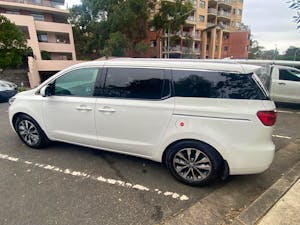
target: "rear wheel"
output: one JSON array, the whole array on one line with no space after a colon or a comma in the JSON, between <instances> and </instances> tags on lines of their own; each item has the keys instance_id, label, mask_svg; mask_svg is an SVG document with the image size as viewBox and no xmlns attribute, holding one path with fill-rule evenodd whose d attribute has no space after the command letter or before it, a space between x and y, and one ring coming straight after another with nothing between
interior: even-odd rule
<instances>
[{"instance_id":1,"label":"rear wheel","mask_svg":"<svg viewBox=\"0 0 300 225\"><path fill-rule=\"evenodd\" d=\"M215 149L208 145L200 142L194 141L183 141L173 145L167 150L166 157L166 163L168 168L173 176L178 180L186 184L197 186L205 185L212 181L218 174L222 164L222 158Z\"/></svg>"},{"instance_id":2,"label":"rear wheel","mask_svg":"<svg viewBox=\"0 0 300 225\"><path fill-rule=\"evenodd\" d=\"M29 147L39 149L44 147L50 143L49 139L47 137L36 121L30 117L26 115L21 115L16 119L15 126L16 132L17 132L21 140Z\"/></svg>"}]
</instances>

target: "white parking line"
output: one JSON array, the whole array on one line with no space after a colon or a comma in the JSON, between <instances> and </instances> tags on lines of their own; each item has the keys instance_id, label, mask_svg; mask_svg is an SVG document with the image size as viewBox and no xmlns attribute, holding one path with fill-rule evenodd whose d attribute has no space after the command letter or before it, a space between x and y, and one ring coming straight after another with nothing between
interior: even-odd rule
<instances>
[{"instance_id":1,"label":"white parking line","mask_svg":"<svg viewBox=\"0 0 300 225\"><path fill-rule=\"evenodd\" d=\"M297 112L289 111L281 110L277 110L278 113L280 113L293 114Z\"/></svg>"},{"instance_id":2,"label":"white parking line","mask_svg":"<svg viewBox=\"0 0 300 225\"><path fill-rule=\"evenodd\" d=\"M277 135L271 135L274 137L284 139L292 139L292 137L285 136Z\"/></svg>"},{"instance_id":3,"label":"white parking line","mask_svg":"<svg viewBox=\"0 0 300 225\"><path fill-rule=\"evenodd\" d=\"M41 168L43 169L52 171L73 176L80 177L87 179L90 179L95 181L118 186L130 189L133 189L141 191L154 192L159 195L163 195L167 197L170 197L177 200L185 201L189 200L189 197L185 195L181 195L177 193L173 192L167 191L164 192L158 189L151 190L151 189L142 185L129 183L124 181L106 178L99 176L91 175L83 172L75 171L74 171L70 169L63 169L52 165L36 163L30 161L26 161L19 158L13 157L8 155L0 154L0 159L7 160L13 162L18 162L35 167Z\"/></svg>"}]
</instances>

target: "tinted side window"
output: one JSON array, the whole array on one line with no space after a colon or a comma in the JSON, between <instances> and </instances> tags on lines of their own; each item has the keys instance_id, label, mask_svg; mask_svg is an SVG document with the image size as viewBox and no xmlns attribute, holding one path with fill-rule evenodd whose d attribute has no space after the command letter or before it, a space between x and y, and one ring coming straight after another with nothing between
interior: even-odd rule
<instances>
[{"instance_id":1,"label":"tinted side window","mask_svg":"<svg viewBox=\"0 0 300 225\"><path fill-rule=\"evenodd\" d=\"M296 81L300 82L300 74L295 71L295 72L291 70L283 69L279 69L279 79L282 80L292 81Z\"/></svg>"},{"instance_id":2,"label":"tinted side window","mask_svg":"<svg viewBox=\"0 0 300 225\"><path fill-rule=\"evenodd\" d=\"M190 97L213 98L218 98L241 99L268 99L252 78L252 74L239 74L229 73L201 71L179 71L173 71L173 76L175 91L175 95L179 97Z\"/></svg>"},{"instance_id":3,"label":"tinted side window","mask_svg":"<svg viewBox=\"0 0 300 225\"><path fill-rule=\"evenodd\" d=\"M65 74L61 77L56 80L55 83L53 94L55 95L64 96L73 96L86 97L93 96L94 92L95 81L96 81L99 69L95 68L87 68L85 69L80 69L69 72Z\"/></svg>"},{"instance_id":4,"label":"tinted side window","mask_svg":"<svg viewBox=\"0 0 300 225\"><path fill-rule=\"evenodd\" d=\"M153 100L157 99L161 99L164 92L164 71L159 69L153 69L131 68L107 68L107 74L103 90L99 94L106 97L122 98L139 99L149 99Z\"/></svg>"}]
</instances>

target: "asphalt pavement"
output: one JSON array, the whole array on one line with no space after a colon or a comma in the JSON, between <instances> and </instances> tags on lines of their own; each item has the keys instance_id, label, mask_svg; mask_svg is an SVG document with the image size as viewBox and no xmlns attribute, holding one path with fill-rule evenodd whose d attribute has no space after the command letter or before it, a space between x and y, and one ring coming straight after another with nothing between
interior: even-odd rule
<instances>
[{"instance_id":1,"label":"asphalt pavement","mask_svg":"<svg viewBox=\"0 0 300 225\"><path fill-rule=\"evenodd\" d=\"M163 165L148 160L61 143L54 143L45 150L32 150L25 146L11 129L8 122L8 104L2 103L0 109L0 224L10 225L71 224L158 224L169 220L183 211L196 205L202 200L211 196L222 199L222 190L232 190L232 197L237 196L235 208L249 205L262 193L279 179L281 175L290 169L300 158L299 153L293 148L283 151L284 147L288 145L300 135L300 107L287 105L279 106L278 122L274 131L274 141L277 147L276 157L271 168L263 174L247 176L237 176L231 177L226 181L218 181L207 187L191 187L180 183L171 176ZM224 211L224 205L211 201L215 208ZM205 219L198 224L209 224L210 219Z\"/></svg>"}]
</instances>

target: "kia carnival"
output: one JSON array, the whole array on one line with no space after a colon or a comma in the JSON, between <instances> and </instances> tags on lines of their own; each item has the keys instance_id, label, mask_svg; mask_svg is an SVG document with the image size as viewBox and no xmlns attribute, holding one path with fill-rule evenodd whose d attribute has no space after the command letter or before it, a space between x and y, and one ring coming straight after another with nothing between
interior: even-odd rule
<instances>
[{"instance_id":1,"label":"kia carnival","mask_svg":"<svg viewBox=\"0 0 300 225\"><path fill-rule=\"evenodd\" d=\"M273 159L275 147L272 141L272 132L276 117L275 105L270 99L256 75L245 65L225 63L187 60L117 59L115 60L89 62L73 66L58 73L33 90L20 93L10 100L9 117L11 125L23 142L31 148L43 148L52 141L58 141L141 157L164 163L176 179L189 185L204 185L219 176L260 173L268 169Z\"/></svg>"}]
</instances>

